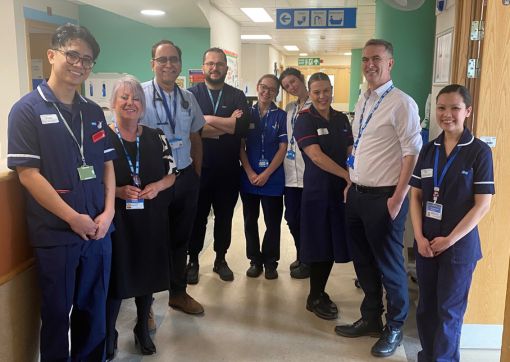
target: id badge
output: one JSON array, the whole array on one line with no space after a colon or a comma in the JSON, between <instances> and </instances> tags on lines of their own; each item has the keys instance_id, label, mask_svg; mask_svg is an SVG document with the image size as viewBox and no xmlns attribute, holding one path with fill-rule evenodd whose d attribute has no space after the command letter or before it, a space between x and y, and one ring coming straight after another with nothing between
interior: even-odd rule
<instances>
[{"instance_id":1,"label":"id badge","mask_svg":"<svg viewBox=\"0 0 510 362\"><path fill-rule=\"evenodd\" d=\"M296 152L293 150L288 150L287 153L286 158L290 160L294 160L296 156Z\"/></svg>"},{"instance_id":2,"label":"id badge","mask_svg":"<svg viewBox=\"0 0 510 362\"><path fill-rule=\"evenodd\" d=\"M353 154L351 154L347 157L346 164L349 168L355 169L354 168L354 164L355 158Z\"/></svg>"},{"instance_id":3,"label":"id badge","mask_svg":"<svg viewBox=\"0 0 510 362\"><path fill-rule=\"evenodd\" d=\"M144 209L144 199L128 199L130 200L126 200L126 208L127 210Z\"/></svg>"},{"instance_id":4,"label":"id badge","mask_svg":"<svg viewBox=\"0 0 510 362\"><path fill-rule=\"evenodd\" d=\"M183 142L182 138L176 137L169 140L169 143L172 149L178 149L182 147L183 146Z\"/></svg>"},{"instance_id":5,"label":"id badge","mask_svg":"<svg viewBox=\"0 0 510 362\"><path fill-rule=\"evenodd\" d=\"M79 175L80 180L84 181L85 180L95 179L96 177L95 171L93 166L82 165L82 166L77 168Z\"/></svg>"},{"instance_id":6,"label":"id badge","mask_svg":"<svg viewBox=\"0 0 510 362\"><path fill-rule=\"evenodd\" d=\"M259 166L259 167L263 168L267 168L269 165L269 161L266 159L260 159L258 164Z\"/></svg>"},{"instance_id":7,"label":"id badge","mask_svg":"<svg viewBox=\"0 0 510 362\"><path fill-rule=\"evenodd\" d=\"M442 219L442 213L443 205L441 204L435 203L428 201L426 204L426 209L425 216L433 219L440 220Z\"/></svg>"}]
</instances>

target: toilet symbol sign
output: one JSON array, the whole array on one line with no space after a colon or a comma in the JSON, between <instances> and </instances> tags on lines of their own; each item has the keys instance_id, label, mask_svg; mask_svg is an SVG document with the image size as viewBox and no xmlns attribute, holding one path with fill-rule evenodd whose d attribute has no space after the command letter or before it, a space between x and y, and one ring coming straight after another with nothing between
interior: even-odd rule
<instances>
[{"instance_id":1,"label":"toilet symbol sign","mask_svg":"<svg viewBox=\"0 0 510 362\"><path fill-rule=\"evenodd\" d=\"M294 9L277 9L276 18L276 29L299 29L322 28L356 28L357 8L296 8Z\"/></svg>"}]
</instances>

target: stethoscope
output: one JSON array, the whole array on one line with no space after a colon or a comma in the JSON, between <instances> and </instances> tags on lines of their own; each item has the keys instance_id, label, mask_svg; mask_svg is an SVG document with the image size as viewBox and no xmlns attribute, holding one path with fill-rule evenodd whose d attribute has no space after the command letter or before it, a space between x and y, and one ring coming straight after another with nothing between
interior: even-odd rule
<instances>
[{"instance_id":1,"label":"stethoscope","mask_svg":"<svg viewBox=\"0 0 510 362\"><path fill-rule=\"evenodd\" d=\"M164 102L162 97L156 87L153 79L151 82L152 83L153 91L152 103L154 108L157 119L157 125L168 125L169 123L168 119L164 122L160 119L159 113L156 106L156 102L160 102L162 103ZM173 85L179 94L181 99L181 103L180 104L183 109L188 110L189 106L189 102L184 98L182 91L178 86L177 84ZM176 95L176 93L173 94Z\"/></svg>"}]
</instances>

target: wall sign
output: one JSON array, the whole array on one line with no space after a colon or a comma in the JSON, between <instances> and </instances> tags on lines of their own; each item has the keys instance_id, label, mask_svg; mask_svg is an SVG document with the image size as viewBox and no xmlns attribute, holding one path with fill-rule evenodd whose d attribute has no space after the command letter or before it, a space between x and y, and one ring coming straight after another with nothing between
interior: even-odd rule
<instances>
[{"instance_id":1,"label":"wall sign","mask_svg":"<svg viewBox=\"0 0 510 362\"><path fill-rule=\"evenodd\" d=\"M276 29L299 29L322 28L356 28L356 22L357 8L297 8L293 9L277 9L277 14Z\"/></svg>"}]
</instances>

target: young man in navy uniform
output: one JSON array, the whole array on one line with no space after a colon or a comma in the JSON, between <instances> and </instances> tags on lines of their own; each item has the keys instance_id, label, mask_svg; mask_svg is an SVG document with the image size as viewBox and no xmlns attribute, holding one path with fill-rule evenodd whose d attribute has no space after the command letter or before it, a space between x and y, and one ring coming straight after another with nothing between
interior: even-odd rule
<instances>
[{"instance_id":1,"label":"young man in navy uniform","mask_svg":"<svg viewBox=\"0 0 510 362\"><path fill-rule=\"evenodd\" d=\"M41 291L41 361L104 361L105 309L111 261L111 223L114 213L115 179L112 160L116 155L105 133L106 122L101 108L75 91L88 76L100 51L99 45L86 28L66 23L54 32L47 56L52 68L50 78L17 102L9 114L9 143L8 166L18 172L20 181L26 189L28 229L38 269Z\"/></svg>"},{"instance_id":2,"label":"young man in navy uniform","mask_svg":"<svg viewBox=\"0 0 510 362\"><path fill-rule=\"evenodd\" d=\"M155 78L142 84L146 100L146 111L141 123L153 128L159 128L163 130L170 144L177 168L177 177L174 185L171 189L172 197L169 206L170 238L169 242L171 266L170 275L171 279L170 286L169 306L189 314L202 314L204 310L201 304L191 297L186 291L187 286L185 273L187 257L187 252L197 205L202 157L202 141L199 133L205 123L204 117L194 96L189 91L179 88L176 82L182 68L181 49L169 40L162 40L152 46L152 58L151 63Z\"/></svg>"},{"instance_id":3,"label":"young man in navy uniform","mask_svg":"<svg viewBox=\"0 0 510 362\"><path fill-rule=\"evenodd\" d=\"M198 207L189 248L189 263L187 267L187 280L189 284L196 284L199 280L199 264L198 257L204 245L205 236L208 216L212 207L214 211L214 248L216 255L213 269L223 281L232 281L234 276L225 259L231 240L232 219L240 188L240 174L239 157L241 137L247 133L250 115L250 111L244 93L240 90L224 83L228 70L226 54L219 48L210 48L203 54L203 64L202 68L206 77L205 83L201 83L189 89L195 96L205 116L206 124L202 132L204 152Z\"/></svg>"}]
</instances>

